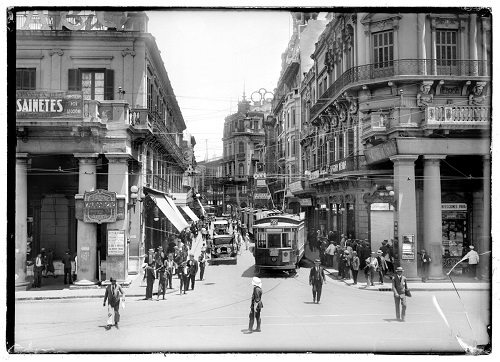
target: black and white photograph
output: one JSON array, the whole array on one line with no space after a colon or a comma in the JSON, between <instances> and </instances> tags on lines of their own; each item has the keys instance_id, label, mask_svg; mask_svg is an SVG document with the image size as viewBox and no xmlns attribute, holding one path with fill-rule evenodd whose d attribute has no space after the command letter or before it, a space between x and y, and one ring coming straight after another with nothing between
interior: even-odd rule
<instances>
[{"instance_id":1,"label":"black and white photograph","mask_svg":"<svg viewBox=\"0 0 500 362\"><path fill-rule=\"evenodd\" d=\"M497 300L493 235L498 234L494 203L499 194L494 187L493 69L493 8L490 2L465 6L463 1L448 4L354 3L309 4L292 2L288 4L256 3L213 5L89 3L5 6L6 30L5 164L6 276L6 357L63 354L77 355L156 354L163 357L248 358L320 358L380 356L492 356L494 305Z\"/></svg>"}]
</instances>

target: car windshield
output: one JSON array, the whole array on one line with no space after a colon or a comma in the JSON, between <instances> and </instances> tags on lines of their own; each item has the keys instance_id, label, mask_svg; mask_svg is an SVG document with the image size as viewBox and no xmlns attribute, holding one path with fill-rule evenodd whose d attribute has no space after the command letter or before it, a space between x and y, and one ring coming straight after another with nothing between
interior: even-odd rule
<instances>
[{"instance_id":1,"label":"car windshield","mask_svg":"<svg viewBox=\"0 0 500 362\"><path fill-rule=\"evenodd\" d=\"M224 237L220 238L214 238L213 241L213 245L217 245L226 244L232 243L232 237Z\"/></svg>"}]
</instances>

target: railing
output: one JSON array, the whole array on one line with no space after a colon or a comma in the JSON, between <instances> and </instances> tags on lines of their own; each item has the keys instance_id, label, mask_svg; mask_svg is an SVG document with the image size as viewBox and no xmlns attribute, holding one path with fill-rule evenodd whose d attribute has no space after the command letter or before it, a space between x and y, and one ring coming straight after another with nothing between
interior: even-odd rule
<instances>
[{"instance_id":1,"label":"railing","mask_svg":"<svg viewBox=\"0 0 500 362\"><path fill-rule=\"evenodd\" d=\"M140 128L144 127L151 128L151 123L148 117L148 110L146 109L131 109L129 113L129 117L128 121L130 125L135 127L136 128Z\"/></svg>"},{"instance_id":2,"label":"railing","mask_svg":"<svg viewBox=\"0 0 500 362\"><path fill-rule=\"evenodd\" d=\"M246 158L246 154L244 152L242 153L238 153L237 155L237 159L240 160L244 160Z\"/></svg>"},{"instance_id":3,"label":"railing","mask_svg":"<svg viewBox=\"0 0 500 362\"><path fill-rule=\"evenodd\" d=\"M444 105L437 107L428 107L425 112L425 124L438 124L442 125L451 124L466 124L471 125L479 123L489 123L490 115L490 107L468 106L464 106Z\"/></svg>"},{"instance_id":4,"label":"railing","mask_svg":"<svg viewBox=\"0 0 500 362\"><path fill-rule=\"evenodd\" d=\"M327 165L325 165L317 169L312 170L310 180L313 181L317 179L321 176L326 176L334 174L340 174L346 172L367 170L366 159L364 155L358 156L350 156L333 162Z\"/></svg>"},{"instance_id":5,"label":"railing","mask_svg":"<svg viewBox=\"0 0 500 362\"><path fill-rule=\"evenodd\" d=\"M400 60L395 60L391 62L370 64L351 68L342 74L319 98L316 104L310 109L310 118L311 120L317 117L319 112L325 104L338 97L340 92L346 87L359 83L366 83L367 81L386 78L393 78L399 76L437 76L444 77L491 76L491 70L488 61L480 60L462 60L444 61L433 59L404 59Z\"/></svg>"},{"instance_id":6,"label":"railing","mask_svg":"<svg viewBox=\"0 0 500 362\"><path fill-rule=\"evenodd\" d=\"M163 142L164 146L171 154L177 158L177 162L183 164L184 162L181 150L177 144L175 140L166 127L163 123L162 119L154 112L148 112L148 118L152 119L153 128L153 132L156 137Z\"/></svg>"}]
</instances>

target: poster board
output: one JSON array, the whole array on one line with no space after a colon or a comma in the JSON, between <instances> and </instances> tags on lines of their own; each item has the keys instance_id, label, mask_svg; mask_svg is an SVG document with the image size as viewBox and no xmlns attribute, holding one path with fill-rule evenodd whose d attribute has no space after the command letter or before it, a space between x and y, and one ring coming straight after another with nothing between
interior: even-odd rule
<instances>
[{"instance_id":1,"label":"poster board","mask_svg":"<svg viewBox=\"0 0 500 362\"><path fill-rule=\"evenodd\" d=\"M404 236L403 234L402 253L402 259L405 260L414 260L415 258L415 235L413 234L405 234Z\"/></svg>"},{"instance_id":2,"label":"poster board","mask_svg":"<svg viewBox=\"0 0 500 362\"><path fill-rule=\"evenodd\" d=\"M107 235L107 256L125 256L125 230L108 230Z\"/></svg>"}]
</instances>

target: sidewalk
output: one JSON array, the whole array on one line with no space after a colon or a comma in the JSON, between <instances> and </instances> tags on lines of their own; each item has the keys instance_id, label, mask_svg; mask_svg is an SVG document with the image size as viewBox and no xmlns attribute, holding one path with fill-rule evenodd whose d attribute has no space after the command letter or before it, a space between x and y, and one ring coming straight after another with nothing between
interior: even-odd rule
<instances>
[{"instance_id":1,"label":"sidewalk","mask_svg":"<svg viewBox=\"0 0 500 362\"><path fill-rule=\"evenodd\" d=\"M449 277L444 275L443 279L437 280L429 280L426 282L421 282L420 278L416 280L408 279L408 286L411 291L446 291L455 290L454 286L461 291L478 291L491 290L491 286L490 282L478 280L474 280L466 276L453 274L451 276L453 283L451 282ZM375 281L374 286L367 286L365 276L362 270L358 272L358 282L355 286L352 279L348 280L342 280L337 277L338 273L338 270L331 267L324 267L327 276L328 276L339 284L343 284L347 287L353 288L357 288L361 290L380 291L391 291L391 286L392 280L390 275L386 275L383 285ZM319 251L310 251L308 244L306 247L304 258L313 263L315 259L319 259ZM376 276L376 280L378 280L378 276Z\"/></svg>"},{"instance_id":2,"label":"sidewalk","mask_svg":"<svg viewBox=\"0 0 500 362\"><path fill-rule=\"evenodd\" d=\"M90 289L71 289L69 284L63 284L64 277L59 275L56 279L51 276L47 278L42 278L42 288L32 288L28 290L15 291L15 300L36 300L59 299L92 298L104 298L105 285ZM141 274L129 275L127 281L131 282L127 285L122 286L126 297L145 297L146 285L143 281L143 274L141 270ZM203 243L200 232L189 251L194 253L196 260L200 254ZM158 281L155 281L153 291L154 295L157 291ZM31 282L33 278L27 280ZM179 283L173 282L177 285Z\"/></svg>"}]
</instances>

